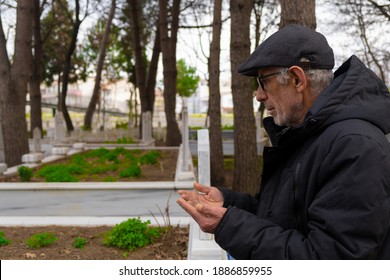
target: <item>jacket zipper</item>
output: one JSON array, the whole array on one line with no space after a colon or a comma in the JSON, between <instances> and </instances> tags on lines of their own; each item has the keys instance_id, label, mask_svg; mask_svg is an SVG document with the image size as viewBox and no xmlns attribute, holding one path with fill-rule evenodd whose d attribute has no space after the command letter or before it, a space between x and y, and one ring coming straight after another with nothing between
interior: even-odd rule
<instances>
[{"instance_id":1,"label":"jacket zipper","mask_svg":"<svg viewBox=\"0 0 390 280\"><path fill-rule=\"evenodd\" d=\"M303 215L302 211L300 211L302 202L300 201L300 197L301 195L299 191L298 181L299 179L299 174L301 166L301 163L298 163L293 175L293 195L292 199L293 203L293 222L294 228L295 228L303 233L304 227L301 215Z\"/></svg>"}]
</instances>

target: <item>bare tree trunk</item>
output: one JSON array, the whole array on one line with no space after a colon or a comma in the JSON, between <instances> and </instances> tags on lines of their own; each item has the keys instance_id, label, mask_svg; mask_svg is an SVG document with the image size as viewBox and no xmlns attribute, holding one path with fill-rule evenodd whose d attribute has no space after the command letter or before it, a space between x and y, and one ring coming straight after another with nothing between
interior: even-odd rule
<instances>
[{"instance_id":1,"label":"bare tree trunk","mask_svg":"<svg viewBox=\"0 0 390 280\"><path fill-rule=\"evenodd\" d=\"M152 57L149 66L146 85L146 94L148 101L148 106L149 110L153 113L154 109L155 96L156 76L157 78L158 63L161 50L160 30L159 21L157 21L156 24L156 33L154 45L152 53Z\"/></svg>"},{"instance_id":2,"label":"bare tree trunk","mask_svg":"<svg viewBox=\"0 0 390 280\"><path fill-rule=\"evenodd\" d=\"M242 76L237 73L237 67L249 56L250 50L250 34L249 29L251 12L253 5L253 1L245 0L230 0L231 22L231 42L230 49L232 76L232 89L234 109L234 126L235 130L234 137L234 151L235 155L234 168L234 177L233 188L238 191L254 194L258 189L260 174L257 152L256 141L256 133L254 111L252 102L253 98L252 80Z\"/></svg>"},{"instance_id":3,"label":"bare tree trunk","mask_svg":"<svg viewBox=\"0 0 390 280\"><path fill-rule=\"evenodd\" d=\"M41 12L40 7L40 0L34 0L34 9L33 32L33 36L34 40L33 42L34 52L32 64L32 68L30 82L30 97L31 119L30 130L32 137L32 132L37 126L42 132L42 118L41 99L41 95L40 86L42 78L42 41L41 37L40 16Z\"/></svg>"},{"instance_id":4,"label":"bare tree trunk","mask_svg":"<svg viewBox=\"0 0 390 280\"><path fill-rule=\"evenodd\" d=\"M135 59L136 85L139 91L141 104L141 112L145 112L149 110L148 105L146 93L146 69L145 62L143 58L143 52L142 54L143 49L141 45L142 40L141 39L141 28L139 22L139 10L141 7L137 0L127 0L131 11L132 24L131 24L133 36L134 49Z\"/></svg>"},{"instance_id":5,"label":"bare tree trunk","mask_svg":"<svg viewBox=\"0 0 390 280\"><path fill-rule=\"evenodd\" d=\"M164 103L167 126L166 146L178 146L181 142L181 135L176 118L175 108L176 106L176 80L177 76L176 63L176 48L178 27L180 8L180 0L173 0L171 12L171 21L170 30L168 27L168 17L167 0L159 0L160 31L161 41L161 47L163 58L163 63L164 71L163 69L164 81ZM169 35L168 28L170 31L170 37Z\"/></svg>"},{"instance_id":6,"label":"bare tree trunk","mask_svg":"<svg viewBox=\"0 0 390 280\"><path fill-rule=\"evenodd\" d=\"M75 0L75 20L73 26L71 42L67 51L63 73L62 87L60 97L59 107L58 110L62 112L65 120L68 132L74 130L73 124L66 106L66 101L70 70L71 70L72 57L74 52L76 48L78 34L80 26L82 22L80 19L80 5L79 0Z\"/></svg>"},{"instance_id":7,"label":"bare tree trunk","mask_svg":"<svg viewBox=\"0 0 390 280\"><path fill-rule=\"evenodd\" d=\"M263 13L263 9L265 4L265 0L256 0L258 1L254 1L254 8L253 10L255 18L255 41L254 48L256 48L259 44L260 40L261 28L261 21Z\"/></svg>"},{"instance_id":8,"label":"bare tree trunk","mask_svg":"<svg viewBox=\"0 0 390 280\"><path fill-rule=\"evenodd\" d=\"M2 28L1 15L0 18L0 90L0 118L3 131L3 135L5 154L5 160L8 166L14 166L21 163L21 156L29 151L28 143L27 126L25 116L26 95L28 90L28 85L29 75L31 68L31 51L33 12L33 2L30 0L19 0L17 4L17 17L15 39L15 50L12 65L10 62L7 54L5 36Z\"/></svg>"},{"instance_id":9,"label":"bare tree trunk","mask_svg":"<svg viewBox=\"0 0 390 280\"><path fill-rule=\"evenodd\" d=\"M220 73L220 46L221 28L222 24L221 20L222 4L222 0L215 0L214 3L213 36L210 48L209 73L209 88L210 92L209 99L210 134L210 145L212 148L210 150L211 180L211 185L215 186L219 186L223 185L225 180L224 175L223 157L222 136L221 118Z\"/></svg>"},{"instance_id":10,"label":"bare tree trunk","mask_svg":"<svg viewBox=\"0 0 390 280\"><path fill-rule=\"evenodd\" d=\"M315 30L316 28L315 4L315 0L297 0L293 1L289 0L280 0L281 8L281 17L280 24L279 28L282 28L290 24L298 24L303 25Z\"/></svg>"},{"instance_id":11,"label":"bare tree trunk","mask_svg":"<svg viewBox=\"0 0 390 280\"><path fill-rule=\"evenodd\" d=\"M114 18L116 7L116 0L112 0L109 15L105 27L105 29L102 40L100 43L100 49L97 67L96 72L95 82L92 96L88 106L86 114L84 118L84 126L87 130L92 128L92 123L93 115L95 111L97 104L101 94L101 75L104 64L106 53L107 46L109 42L109 37L113 18Z\"/></svg>"},{"instance_id":12,"label":"bare tree trunk","mask_svg":"<svg viewBox=\"0 0 390 280\"><path fill-rule=\"evenodd\" d=\"M128 0L128 4L130 9L132 22L131 26L132 28L134 49L136 78L135 80L136 86L139 91L140 100L141 104L141 120L139 128L140 136L142 133L142 112L152 111L151 110L148 97L146 91L146 67L145 63L143 56L143 48L141 44L142 41L141 36L141 29L139 20L140 18L140 9L142 9L137 0Z\"/></svg>"}]
</instances>

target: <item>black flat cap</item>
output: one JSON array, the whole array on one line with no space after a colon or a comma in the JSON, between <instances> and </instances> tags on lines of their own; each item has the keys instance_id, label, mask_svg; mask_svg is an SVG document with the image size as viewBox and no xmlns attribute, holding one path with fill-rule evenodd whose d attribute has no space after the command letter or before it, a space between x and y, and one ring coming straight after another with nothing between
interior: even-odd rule
<instances>
[{"instance_id":1,"label":"black flat cap","mask_svg":"<svg viewBox=\"0 0 390 280\"><path fill-rule=\"evenodd\" d=\"M309 28L299 25L293 24L285 27L273 34L257 47L255 51L251 54L245 62L239 66L238 73L248 76L257 76L259 69L267 67L289 67L296 65L306 69L333 69L334 65L334 54L325 37L321 34Z\"/></svg>"}]
</instances>

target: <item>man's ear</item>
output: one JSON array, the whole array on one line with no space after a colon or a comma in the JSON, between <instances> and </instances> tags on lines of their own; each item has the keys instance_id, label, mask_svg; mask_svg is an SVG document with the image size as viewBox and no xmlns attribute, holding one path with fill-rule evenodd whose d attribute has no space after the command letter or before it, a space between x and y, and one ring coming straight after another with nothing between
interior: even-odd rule
<instances>
[{"instance_id":1,"label":"man's ear","mask_svg":"<svg viewBox=\"0 0 390 280\"><path fill-rule=\"evenodd\" d=\"M303 69L301 67L297 66L293 66L289 68L289 72L293 80L295 86L299 92L300 92L306 89L308 85L308 81L305 74Z\"/></svg>"}]
</instances>

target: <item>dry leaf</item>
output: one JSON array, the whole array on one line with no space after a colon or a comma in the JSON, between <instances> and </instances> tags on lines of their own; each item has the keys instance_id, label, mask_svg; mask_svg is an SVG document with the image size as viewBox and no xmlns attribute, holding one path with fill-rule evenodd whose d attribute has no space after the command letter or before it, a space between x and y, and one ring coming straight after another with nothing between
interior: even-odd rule
<instances>
[{"instance_id":1,"label":"dry leaf","mask_svg":"<svg viewBox=\"0 0 390 280\"><path fill-rule=\"evenodd\" d=\"M28 253L23 254L23 256L27 259L35 259L36 258L36 254L27 252Z\"/></svg>"}]
</instances>

